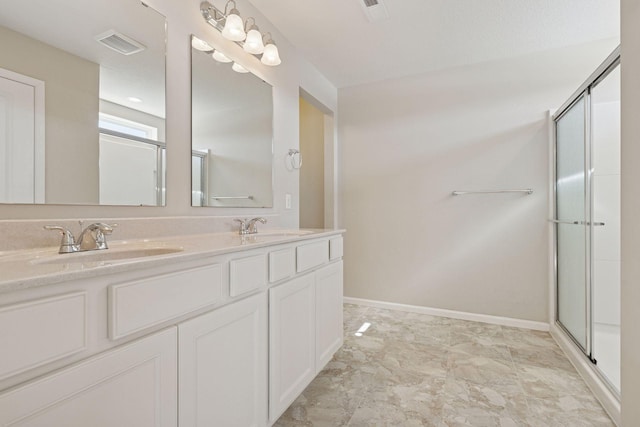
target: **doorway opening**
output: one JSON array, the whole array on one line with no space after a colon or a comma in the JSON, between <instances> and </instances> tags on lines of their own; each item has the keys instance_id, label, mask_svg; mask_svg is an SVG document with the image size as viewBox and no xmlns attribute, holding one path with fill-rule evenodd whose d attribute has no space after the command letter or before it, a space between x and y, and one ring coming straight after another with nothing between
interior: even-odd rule
<instances>
[{"instance_id":1,"label":"doorway opening","mask_svg":"<svg viewBox=\"0 0 640 427\"><path fill-rule=\"evenodd\" d=\"M336 223L335 182L335 150L335 130L333 112L327 108L305 91L300 88L299 106L300 140L300 153L303 160L303 165L300 169L299 182L299 228L334 228Z\"/></svg>"}]
</instances>

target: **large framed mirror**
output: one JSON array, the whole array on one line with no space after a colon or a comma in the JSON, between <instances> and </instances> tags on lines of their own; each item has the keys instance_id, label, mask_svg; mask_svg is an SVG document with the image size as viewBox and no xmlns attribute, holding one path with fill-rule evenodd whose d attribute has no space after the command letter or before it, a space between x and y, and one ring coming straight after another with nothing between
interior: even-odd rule
<instances>
[{"instance_id":1,"label":"large framed mirror","mask_svg":"<svg viewBox=\"0 0 640 427\"><path fill-rule=\"evenodd\" d=\"M198 39L192 36L192 45L199 46L201 50L192 47L192 206L238 207L273 207L273 99L271 86L253 74L229 62L223 63L213 59L213 49L197 43Z\"/></svg>"},{"instance_id":2,"label":"large framed mirror","mask_svg":"<svg viewBox=\"0 0 640 427\"><path fill-rule=\"evenodd\" d=\"M0 170L0 203L110 205L165 205L165 77L166 18L138 0L29 0L2 0L0 19Z\"/></svg>"}]
</instances>

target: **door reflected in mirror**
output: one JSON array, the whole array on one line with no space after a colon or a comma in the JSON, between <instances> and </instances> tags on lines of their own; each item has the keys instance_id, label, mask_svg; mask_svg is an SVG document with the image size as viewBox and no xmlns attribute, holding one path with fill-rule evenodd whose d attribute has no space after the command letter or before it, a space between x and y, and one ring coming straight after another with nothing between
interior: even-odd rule
<instances>
[{"instance_id":1,"label":"door reflected in mirror","mask_svg":"<svg viewBox=\"0 0 640 427\"><path fill-rule=\"evenodd\" d=\"M192 47L192 206L238 207L273 207L272 178L273 138L273 110L272 87L251 73L242 73L234 71L231 63L222 63L214 59L212 50L198 50Z\"/></svg>"},{"instance_id":2,"label":"door reflected in mirror","mask_svg":"<svg viewBox=\"0 0 640 427\"><path fill-rule=\"evenodd\" d=\"M85 0L31 0L3 0L0 18L0 158L0 203L28 203L102 205L164 205L165 195L165 58L166 22L164 16L136 0L93 0L89 6Z\"/></svg>"}]
</instances>

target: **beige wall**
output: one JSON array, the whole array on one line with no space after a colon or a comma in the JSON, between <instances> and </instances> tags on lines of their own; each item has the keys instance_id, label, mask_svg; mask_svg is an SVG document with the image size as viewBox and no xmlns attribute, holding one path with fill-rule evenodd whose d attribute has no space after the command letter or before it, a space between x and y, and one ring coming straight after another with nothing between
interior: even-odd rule
<instances>
[{"instance_id":1,"label":"beige wall","mask_svg":"<svg viewBox=\"0 0 640 427\"><path fill-rule=\"evenodd\" d=\"M309 63L301 57L293 46L246 0L238 0L237 5L243 16L254 16L262 31L270 31L279 48L282 64L277 67L268 67L261 64L259 59L246 54L238 45L226 40L203 20L199 10L200 0L175 1L171 0L147 0L147 4L167 17L167 119L166 123L167 161L167 203L165 207L62 206L41 206L7 205L0 206L0 219L77 218L129 218L191 216L211 216L222 217L227 216L248 217L262 215L277 217L279 224L286 227L297 227L299 203L298 190L298 175L287 170L285 160L289 148L298 148L299 132L298 120L300 86L330 109L336 112L337 102L337 89ZM191 194L190 95L191 91L190 38L191 33L227 51L231 57L255 73L274 87L274 207L265 209L253 208L201 208L191 207ZM285 209L285 193L293 194L292 210ZM224 8L224 2L214 1L215 6Z\"/></svg>"},{"instance_id":2,"label":"beige wall","mask_svg":"<svg viewBox=\"0 0 640 427\"><path fill-rule=\"evenodd\" d=\"M621 192L622 210L621 235L621 255L622 259L621 286L621 397L622 426L627 427L637 426L640 419L640 337L640 260L640 222L638 218L640 211L640 122L640 42L640 3L636 0L621 0L621 62L622 82L621 87L622 99L621 103L622 113L622 146L621 150L622 166L622 188Z\"/></svg>"},{"instance_id":3,"label":"beige wall","mask_svg":"<svg viewBox=\"0 0 640 427\"><path fill-rule=\"evenodd\" d=\"M548 321L548 248L547 239L548 167L548 127L546 111L560 106L615 46L615 41L586 45L339 90L339 126L342 178L340 199L341 225L348 230L345 239L345 292L347 296L544 322ZM451 196L453 190L512 189L533 188L533 195L506 194Z\"/></svg>"},{"instance_id":4,"label":"beige wall","mask_svg":"<svg viewBox=\"0 0 640 427\"><path fill-rule=\"evenodd\" d=\"M324 170L325 139L324 134L324 114L319 110L301 97L300 102L300 150L303 160L303 166L300 170L300 227L309 228L324 228L324 187L325 183Z\"/></svg>"},{"instance_id":5,"label":"beige wall","mask_svg":"<svg viewBox=\"0 0 640 427\"><path fill-rule=\"evenodd\" d=\"M46 203L98 203L98 131L96 125L98 117L99 71L98 65L3 27L0 27L0 68L4 68L45 82L45 133L46 147L45 158ZM81 158L85 161L76 161Z\"/></svg>"}]
</instances>

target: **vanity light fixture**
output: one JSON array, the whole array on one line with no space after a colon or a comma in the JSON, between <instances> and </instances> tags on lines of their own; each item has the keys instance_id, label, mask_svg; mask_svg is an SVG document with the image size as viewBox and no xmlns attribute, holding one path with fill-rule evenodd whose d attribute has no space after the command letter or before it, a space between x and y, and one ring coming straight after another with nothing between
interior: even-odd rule
<instances>
[{"instance_id":1,"label":"vanity light fixture","mask_svg":"<svg viewBox=\"0 0 640 427\"><path fill-rule=\"evenodd\" d=\"M253 17L248 18L244 24L236 7L235 0L229 0L225 6L224 12L217 8L207 1L203 1L200 6L201 13L206 21L212 26L221 32L222 36L229 40L234 41L241 46L246 52L257 56L261 55L261 62L266 65L271 66L275 66L281 63L278 50L270 34L266 40L261 33ZM249 25L251 19L252 25ZM198 49L195 45L194 48Z\"/></svg>"},{"instance_id":2,"label":"vanity light fixture","mask_svg":"<svg viewBox=\"0 0 640 427\"><path fill-rule=\"evenodd\" d=\"M225 55L225 54L218 50L215 50L212 55L213 59L214 59L219 62L224 63L228 63L233 61Z\"/></svg>"},{"instance_id":3,"label":"vanity light fixture","mask_svg":"<svg viewBox=\"0 0 640 427\"><path fill-rule=\"evenodd\" d=\"M214 49L207 42L198 38L194 36L193 35L191 42L193 48L200 51L207 52L211 51Z\"/></svg>"},{"instance_id":4,"label":"vanity light fixture","mask_svg":"<svg viewBox=\"0 0 640 427\"><path fill-rule=\"evenodd\" d=\"M281 61L277 47L271 37L271 33L267 33L269 36L265 45L263 54L261 60L262 63L269 66L275 66L280 65Z\"/></svg>"},{"instance_id":5,"label":"vanity light fixture","mask_svg":"<svg viewBox=\"0 0 640 427\"><path fill-rule=\"evenodd\" d=\"M234 62L232 66L232 69L237 72L240 73L248 73L248 70L241 65L235 62Z\"/></svg>"},{"instance_id":6,"label":"vanity light fixture","mask_svg":"<svg viewBox=\"0 0 640 427\"><path fill-rule=\"evenodd\" d=\"M246 20L245 24L248 24L249 20L253 20L253 25L250 26L247 32L247 35L243 45L243 49L247 52L251 54L262 54L264 51L265 46L264 46L262 38L263 37L255 23L255 19L251 17Z\"/></svg>"},{"instance_id":7,"label":"vanity light fixture","mask_svg":"<svg viewBox=\"0 0 640 427\"><path fill-rule=\"evenodd\" d=\"M238 11L234 0L229 0L225 6L225 11L224 15L226 16L225 23L224 27L222 31L222 35L229 40L238 42L245 40L247 34L245 33L243 21ZM227 13L227 8L233 2L233 8Z\"/></svg>"}]
</instances>

